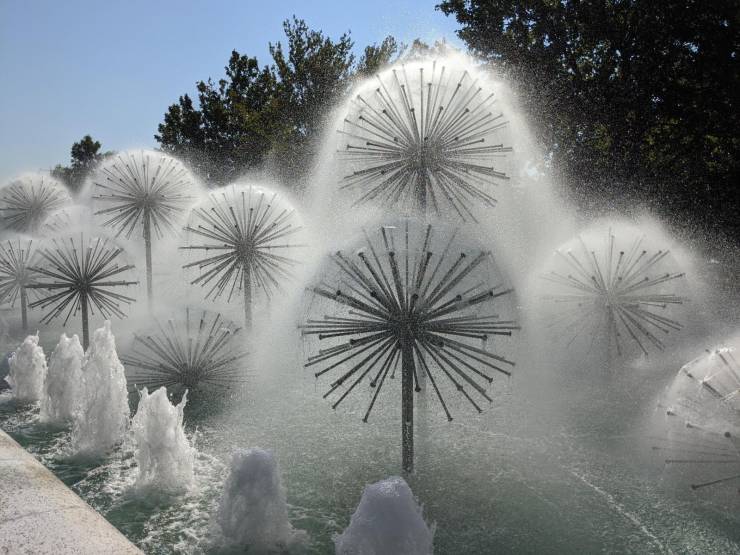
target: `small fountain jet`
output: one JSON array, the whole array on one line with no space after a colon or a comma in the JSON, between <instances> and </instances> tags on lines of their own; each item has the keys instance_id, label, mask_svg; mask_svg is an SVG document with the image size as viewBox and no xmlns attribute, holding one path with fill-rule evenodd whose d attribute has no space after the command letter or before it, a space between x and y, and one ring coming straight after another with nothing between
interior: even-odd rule
<instances>
[{"instance_id":1,"label":"small fountain jet","mask_svg":"<svg viewBox=\"0 0 740 555\"><path fill-rule=\"evenodd\" d=\"M207 202L193 210L191 221L185 230L195 235L193 243L179 248L184 250L204 253L205 257L186 264L182 268L197 268L200 274L190 282L194 285L210 286L205 296L215 298L225 294L230 302L236 290L243 294L245 327L251 329L252 317L253 287L261 289L267 296L280 287L279 280L290 278L289 269L298 264L297 260L284 254L302 246L289 239L302 229L295 224L295 211L274 193L260 187L244 186L231 186L220 191L211 193Z\"/></svg>"},{"instance_id":2,"label":"small fountain jet","mask_svg":"<svg viewBox=\"0 0 740 555\"><path fill-rule=\"evenodd\" d=\"M669 250L650 252L644 246L644 235L637 237L626 250L617 250L614 234L609 229L605 249L594 249L579 236L579 248L556 251L556 263L562 267L547 274L543 278L557 287L557 291L543 298L556 304L557 315L552 323L570 335L568 347L579 338L588 337L592 345L599 338L605 338L609 349L616 348L616 354L621 356L625 341L633 341L646 356L649 344L661 351L666 347L658 335L683 329L680 322L665 315L666 310L673 305L681 305L686 299L664 289L683 277L683 273L666 271L660 266L668 261Z\"/></svg>"},{"instance_id":3,"label":"small fountain jet","mask_svg":"<svg viewBox=\"0 0 740 555\"><path fill-rule=\"evenodd\" d=\"M14 180L8 185L0 190L0 229L13 231L21 233L35 233L51 213L71 203L71 198L65 186L53 178L38 174L28 174Z\"/></svg>"},{"instance_id":4,"label":"small fountain jet","mask_svg":"<svg viewBox=\"0 0 740 555\"><path fill-rule=\"evenodd\" d=\"M49 323L54 319L66 313L64 320L65 327L71 317L80 311L82 323L83 346L86 350L89 345L89 313L97 309L104 318L114 315L120 318L126 317L121 305L134 303L135 299L116 292L117 288L135 285L139 282L120 278L135 266L127 264L119 265L119 258L123 250L101 237L87 238L81 233L78 241L71 237L64 240L52 239L52 245L39 249L39 263L32 268L39 276L34 282L25 287L41 290L40 298L28 305L32 308L39 307L49 311L41 319L41 323ZM111 279L118 275L119 279Z\"/></svg>"},{"instance_id":5,"label":"small fountain jet","mask_svg":"<svg viewBox=\"0 0 740 555\"><path fill-rule=\"evenodd\" d=\"M144 241L148 300L151 307L153 293L152 276L152 229L158 238L162 238L163 230L173 231L189 205L195 202L197 197L197 188L194 177L178 160L161 153L140 151L118 154L105 161L96 171L92 179L94 190L92 198L95 204L95 216L102 216L102 226L114 228L116 237L122 235L129 239L134 231L141 228Z\"/></svg>"},{"instance_id":6,"label":"small fountain jet","mask_svg":"<svg viewBox=\"0 0 740 555\"><path fill-rule=\"evenodd\" d=\"M186 309L181 317L170 319L163 323L156 321L156 329L149 333L138 333L134 335L134 342L131 350L120 357L126 367L128 383L140 387L146 387L152 390L159 387L166 387L169 392L180 394L187 390L208 387L226 389L243 380L242 363L247 354L241 347L240 328L216 313Z\"/></svg>"},{"instance_id":7,"label":"small fountain jet","mask_svg":"<svg viewBox=\"0 0 740 555\"><path fill-rule=\"evenodd\" d=\"M407 472L413 471L413 391L421 392L420 382L427 377L448 420L453 420L442 392L452 389L464 397L478 413L482 410L474 396L493 402L485 388L494 380L488 372L493 371L509 376L515 363L490 349L488 341L495 336L511 336L513 331L520 329L513 320L503 320L491 310L496 299L510 294L513 290L500 285L490 286L486 283L485 266L494 262L489 252L453 254L459 246L455 245L456 233L452 234L444 247L438 250L433 247L435 239L431 225L406 224L402 228L382 227L375 241L366 234L366 246L353 257L340 251L331 257L338 271L333 280L330 276L310 291L331 302L314 310L328 312L322 317L311 317L301 327L303 336L331 344L308 357L305 367L324 366L314 376L320 377L332 371L340 372L323 396L338 395L331 408L336 408L365 379L374 392L363 418L366 423L386 380L401 369L402 411L402 468Z\"/></svg>"},{"instance_id":8,"label":"small fountain jet","mask_svg":"<svg viewBox=\"0 0 740 555\"><path fill-rule=\"evenodd\" d=\"M667 466L689 465L711 474L704 481L691 483L691 490L697 490L721 484L736 483L740 494L740 367L733 348L724 347L710 351L681 368L664 401L659 404L659 410L664 415L668 428L665 437L658 438L652 450L666 454L665 462Z\"/></svg>"},{"instance_id":9,"label":"small fountain jet","mask_svg":"<svg viewBox=\"0 0 740 555\"><path fill-rule=\"evenodd\" d=\"M397 207L442 215L450 211L463 220L476 220L472 209L477 203L495 207L496 201L490 192L491 186L509 179L501 167L501 161L512 149L502 143L498 136L507 123L496 104L495 94L483 86L469 71L434 61L400 66L377 76L377 85L371 93L360 92L351 102L344 129L339 131L347 140L339 154L351 172L343 178L342 189L353 193L355 206L373 202L386 206Z\"/></svg>"},{"instance_id":10,"label":"small fountain jet","mask_svg":"<svg viewBox=\"0 0 740 555\"><path fill-rule=\"evenodd\" d=\"M13 307L16 301L20 301L22 324L22 329L27 332L28 326L27 316L28 300L27 288L35 282L36 274L28 262L32 259L33 247L33 240L22 241L20 238L15 241L8 240L0 243L0 303L7 302Z\"/></svg>"}]
</instances>

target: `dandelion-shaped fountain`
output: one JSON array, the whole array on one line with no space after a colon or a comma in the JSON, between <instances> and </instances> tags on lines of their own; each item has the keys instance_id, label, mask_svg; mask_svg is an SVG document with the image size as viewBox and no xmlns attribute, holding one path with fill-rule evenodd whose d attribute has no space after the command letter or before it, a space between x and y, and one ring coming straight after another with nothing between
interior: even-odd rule
<instances>
[{"instance_id":1,"label":"dandelion-shaped fountain","mask_svg":"<svg viewBox=\"0 0 740 555\"><path fill-rule=\"evenodd\" d=\"M486 387L493 381L491 371L510 376L514 362L493 350L490 340L496 336L509 336L519 328L514 321L502 319L492 310L496 300L513 292L501 284L489 285L485 267L494 265L491 252L468 250L459 241L456 233L446 238L435 234L432 226L406 222L399 227L381 227L376 237L366 236L366 244L354 255L339 251L330 258L336 267L334 275L328 274L310 291L329 302L312 308L310 317L300 327L305 338L320 340L318 351L308 357L305 367L321 366L314 374L317 378L334 371L338 372L323 397L337 396L331 407L336 408L365 378L374 392L362 420L367 422L386 379L400 368L402 397L402 464L406 473L413 470L414 403L413 391L421 391L419 373L427 377L448 420L453 420L444 397L442 381L465 398L477 412L482 410L474 395L491 403Z\"/></svg>"},{"instance_id":2,"label":"dandelion-shaped fountain","mask_svg":"<svg viewBox=\"0 0 740 555\"><path fill-rule=\"evenodd\" d=\"M705 479L691 483L691 489L696 490L722 484L740 484L740 362L737 357L740 340L740 336L726 346L713 349L682 367L658 408L666 434L653 445L654 450L665 456L664 461L667 466L690 467L697 470Z\"/></svg>"},{"instance_id":3,"label":"dandelion-shaped fountain","mask_svg":"<svg viewBox=\"0 0 740 555\"><path fill-rule=\"evenodd\" d=\"M18 238L14 240L0 241L0 303L8 302L12 308L18 300L21 307L22 330L27 332L28 326L27 310L28 306L28 287L35 282L36 274L30 265L33 251L33 241Z\"/></svg>"},{"instance_id":4,"label":"dandelion-shaped fountain","mask_svg":"<svg viewBox=\"0 0 740 555\"><path fill-rule=\"evenodd\" d=\"M89 345L89 313L97 309L103 317L107 319L114 315L120 318L126 317L122 305L132 304L136 299L117 292L117 288L136 285L137 281L122 279L134 266L129 264L118 264L124 250L101 237L87 238L81 233L78 240L72 237L63 240L53 239L50 245L39 249L40 263L33 269L39 276L37 281L27 287L40 290L40 298L28 305L32 308L39 307L44 310L48 310L40 322L48 324L57 317L64 316L65 327L71 317L80 311L82 323L83 346L86 350Z\"/></svg>"},{"instance_id":5,"label":"dandelion-shaped fountain","mask_svg":"<svg viewBox=\"0 0 740 555\"><path fill-rule=\"evenodd\" d=\"M71 203L71 197L65 186L54 178L41 174L26 174L12 181L0 190L0 229L22 233L35 233L51 213Z\"/></svg>"},{"instance_id":6,"label":"dandelion-shaped fountain","mask_svg":"<svg viewBox=\"0 0 740 555\"><path fill-rule=\"evenodd\" d=\"M630 241L618 236L610 228L602 243L593 234L579 236L576 241L556 251L551 271L542 277L549 283L550 292L543 297L554 314L550 324L568 337L567 347L579 341L587 341L590 347L602 340L609 351L616 350L617 355L622 355L626 342L630 341L646 355L650 346L662 351L666 346L660 337L682 329L682 324L672 313L686 300L674 291L684 274L674 270L669 250L651 248L647 243L645 235L637 232Z\"/></svg>"},{"instance_id":7,"label":"dandelion-shaped fountain","mask_svg":"<svg viewBox=\"0 0 740 555\"><path fill-rule=\"evenodd\" d=\"M94 214L101 217L103 226L110 227L115 230L115 235L130 238L136 230L141 229L145 247L145 257L148 300L151 306L153 293L152 276L152 232L158 238L162 237L164 231L174 231L189 205L197 201L198 189L193 176L181 162L165 154L148 151L129 151L110 157L96 171L92 179L94 189L92 198L95 206Z\"/></svg>"},{"instance_id":8,"label":"dandelion-shaped fountain","mask_svg":"<svg viewBox=\"0 0 740 555\"><path fill-rule=\"evenodd\" d=\"M361 86L350 103L341 133L343 140L339 155L347 172L340 187L352 195L356 206L371 203L437 214L450 212L465 220L475 220L474 209L477 204L493 206L497 203L491 192L492 186L509 179L502 165L503 159L511 149L501 136L507 122L498 106L495 93L473 69L441 61L422 60L399 65L377 75L375 80Z\"/></svg>"},{"instance_id":9,"label":"dandelion-shaped fountain","mask_svg":"<svg viewBox=\"0 0 740 555\"><path fill-rule=\"evenodd\" d=\"M252 320L253 287L260 288L268 297L280 287L280 281L290 277L290 269L299 263L289 255L302 245L292 242L292 238L300 231L294 209L276 193L262 187L246 186L230 186L210 194L206 202L193 210L191 220L186 229L193 236L189 244L180 248L204 257L185 264L183 268L197 268L199 274L190 284L208 287L205 297L214 299L225 294L230 302L236 291L243 295L245 325L249 330Z\"/></svg>"},{"instance_id":10,"label":"dandelion-shaped fountain","mask_svg":"<svg viewBox=\"0 0 740 555\"><path fill-rule=\"evenodd\" d=\"M163 322L156 322L156 330L146 333L135 333L132 348L120 358L126 368L128 383L153 389L164 387L170 392L181 395L184 391L202 388L213 388L226 389L243 380L243 372L241 365L247 353L242 347L241 329L220 314L186 308L181 316Z\"/></svg>"}]
</instances>

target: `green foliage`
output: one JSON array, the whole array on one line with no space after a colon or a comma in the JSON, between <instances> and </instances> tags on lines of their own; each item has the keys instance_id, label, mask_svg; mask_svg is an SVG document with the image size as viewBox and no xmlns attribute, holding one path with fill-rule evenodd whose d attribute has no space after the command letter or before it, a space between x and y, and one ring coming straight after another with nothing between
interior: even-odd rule
<instances>
[{"instance_id":1,"label":"green foliage","mask_svg":"<svg viewBox=\"0 0 740 555\"><path fill-rule=\"evenodd\" d=\"M462 27L459 34L473 52L494 64L500 72L520 85L523 106L535 124L545 152L552 157L556 169L562 170L585 198L597 191L613 204L624 198L627 192L618 183L634 185L633 195L668 213L676 211L702 211L708 224L738 229L736 196L738 181L740 115L737 104L740 75L738 60L740 9L737 0L698 1L594 0L577 2L560 0L445 0L437 7L447 14L455 16Z\"/></svg>"},{"instance_id":2,"label":"green foliage","mask_svg":"<svg viewBox=\"0 0 740 555\"><path fill-rule=\"evenodd\" d=\"M107 156L113 154L112 152L100 153L101 143L95 140L90 135L86 135L79 141L74 143L71 148L71 165L67 167L60 165L55 166L51 171L51 175L63 181L72 192L77 192L84 182L91 169L102 159Z\"/></svg>"},{"instance_id":3,"label":"green foliage","mask_svg":"<svg viewBox=\"0 0 740 555\"><path fill-rule=\"evenodd\" d=\"M368 46L358 62L352 54L353 42L346 33L334 41L321 32L309 29L305 21L294 18L283 23L287 44L279 42L269 45L273 64L261 67L256 58L233 51L225 69L226 76L215 83L211 80L197 82L198 105L186 94L168 109L155 137L163 150L185 157L196 171L212 184L229 183L247 170L267 165L288 182L297 183L311 165L324 118L329 108L350 86L354 76L372 73L385 64L398 52L398 44L389 36L379 45Z\"/></svg>"}]
</instances>

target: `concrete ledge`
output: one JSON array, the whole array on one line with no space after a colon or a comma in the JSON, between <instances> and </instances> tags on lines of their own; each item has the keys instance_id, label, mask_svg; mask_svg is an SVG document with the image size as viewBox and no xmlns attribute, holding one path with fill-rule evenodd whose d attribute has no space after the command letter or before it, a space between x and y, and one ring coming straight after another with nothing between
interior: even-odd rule
<instances>
[{"instance_id":1,"label":"concrete ledge","mask_svg":"<svg viewBox=\"0 0 740 555\"><path fill-rule=\"evenodd\" d=\"M0 554L86 554L95 555L142 554L139 550L114 527L66 486L30 454L0 429Z\"/></svg>"}]
</instances>

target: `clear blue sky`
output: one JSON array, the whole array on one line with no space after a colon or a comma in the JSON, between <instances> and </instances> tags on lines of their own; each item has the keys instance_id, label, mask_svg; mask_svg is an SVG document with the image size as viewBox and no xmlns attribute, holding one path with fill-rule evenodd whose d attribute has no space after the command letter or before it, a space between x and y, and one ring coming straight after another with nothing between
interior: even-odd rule
<instances>
[{"instance_id":1,"label":"clear blue sky","mask_svg":"<svg viewBox=\"0 0 740 555\"><path fill-rule=\"evenodd\" d=\"M294 14L306 20L310 28L321 29L333 39L350 30L357 50L390 34L407 43L417 37L431 42L442 37L457 45L455 20L433 9L438 0L243 1L150 0L0 0L0 184L21 171L53 167L57 163L68 163L71 144L88 133L103 143L103 148L118 150L132 147L156 145L153 137L167 107L183 93L193 93L195 81L209 77L220 78L231 50L257 56L261 64L269 62L267 43L284 39L281 22Z\"/></svg>"}]
</instances>

